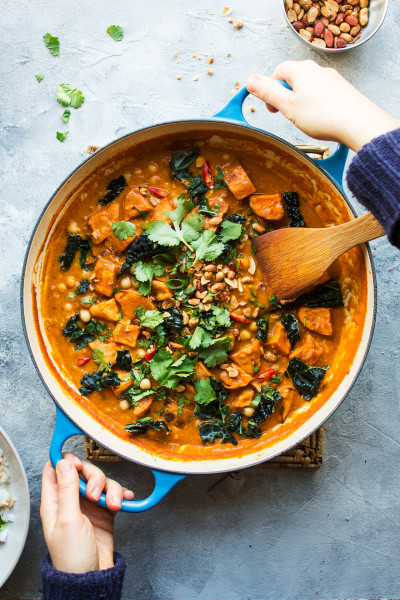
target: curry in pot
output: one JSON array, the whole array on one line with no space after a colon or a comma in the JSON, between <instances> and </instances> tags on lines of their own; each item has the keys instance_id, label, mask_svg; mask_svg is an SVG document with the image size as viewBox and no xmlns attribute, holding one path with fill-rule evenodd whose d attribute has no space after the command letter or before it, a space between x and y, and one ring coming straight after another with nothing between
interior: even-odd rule
<instances>
[{"instance_id":1,"label":"curry in pot","mask_svg":"<svg viewBox=\"0 0 400 600\"><path fill-rule=\"evenodd\" d=\"M360 248L352 249L329 270L311 292L282 307L262 278L254 257L252 239L266 231L282 227L322 227L349 220L344 206L336 205L334 211L321 209L320 199L296 186L295 181L275 175L244 151L241 155L219 149L201 140L191 146L158 148L119 163L120 173L105 168L81 188L54 227L46 250L41 311L53 361L71 385L71 395L99 420L122 437L147 450L166 457L190 460L245 454L287 436L325 403L350 368L360 339L366 311L365 263Z\"/></svg>"}]
</instances>

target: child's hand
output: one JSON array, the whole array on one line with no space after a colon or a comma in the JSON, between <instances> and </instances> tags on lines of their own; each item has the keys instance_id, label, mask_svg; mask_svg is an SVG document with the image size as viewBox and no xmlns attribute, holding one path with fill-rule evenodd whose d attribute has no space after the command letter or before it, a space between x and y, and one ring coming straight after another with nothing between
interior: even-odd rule
<instances>
[{"instance_id":1,"label":"child's hand","mask_svg":"<svg viewBox=\"0 0 400 600\"><path fill-rule=\"evenodd\" d=\"M73 573L83 573L88 571L106 569L113 566L113 534L115 513L121 508L122 499L133 499L133 493L114 481L106 478L100 469L86 461L81 461L73 453L66 453L63 460L59 461L55 472L49 461L44 468L42 482L41 516L45 538L54 567L61 571ZM79 471L87 482L87 494L93 500L98 500L103 490L106 492L107 510L86 499L79 496Z\"/></svg>"},{"instance_id":2,"label":"child's hand","mask_svg":"<svg viewBox=\"0 0 400 600\"><path fill-rule=\"evenodd\" d=\"M310 60L304 61L288 61L278 65L271 78L261 75L252 75L247 82L247 87L250 92L264 101L271 112L280 112L306 134L317 139L342 142L356 151L374 138L387 132L400 127L400 122L388 115L357 90L335 70L322 67ZM288 90L275 81L275 79L284 80L292 87L293 91Z\"/></svg>"}]
</instances>

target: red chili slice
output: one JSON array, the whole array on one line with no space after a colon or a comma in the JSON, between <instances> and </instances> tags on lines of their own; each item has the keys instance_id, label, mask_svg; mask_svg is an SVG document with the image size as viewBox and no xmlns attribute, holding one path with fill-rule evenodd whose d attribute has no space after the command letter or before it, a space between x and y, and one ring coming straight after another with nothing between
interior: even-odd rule
<instances>
[{"instance_id":1,"label":"red chili slice","mask_svg":"<svg viewBox=\"0 0 400 600\"><path fill-rule=\"evenodd\" d=\"M210 164L208 160L206 160L203 167L203 180L206 185L210 188L210 187L214 186L214 177Z\"/></svg>"},{"instance_id":2,"label":"red chili slice","mask_svg":"<svg viewBox=\"0 0 400 600\"><path fill-rule=\"evenodd\" d=\"M146 352L144 357L145 361L148 361L155 355L156 351L156 346L152 346L154 347L149 348Z\"/></svg>"},{"instance_id":3,"label":"red chili slice","mask_svg":"<svg viewBox=\"0 0 400 600\"><path fill-rule=\"evenodd\" d=\"M235 321L242 323L252 323L252 320L242 316L238 315L234 313L230 313L230 318Z\"/></svg>"},{"instance_id":4,"label":"red chili slice","mask_svg":"<svg viewBox=\"0 0 400 600\"><path fill-rule=\"evenodd\" d=\"M274 368L272 368L262 372L258 375L257 379L259 382L264 381L271 378L272 377L277 373L277 370Z\"/></svg>"},{"instance_id":5,"label":"red chili slice","mask_svg":"<svg viewBox=\"0 0 400 600\"><path fill-rule=\"evenodd\" d=\"M148 190L154 195L159 198L164 198L168 196L169 194L169 192L168 191L153 187L148 187Z\"/></svg>"},{"instance_id":6,"label":"red chili slice","mask_svg":"<svg viewBox=\"0 0 400 600\"><path fill-rule=\"evenodd\" d=\"M79 359L78 357L77 364L80 366L87 364L91 359L90 357L80 357Z\"/></svg>"}]
</instances>

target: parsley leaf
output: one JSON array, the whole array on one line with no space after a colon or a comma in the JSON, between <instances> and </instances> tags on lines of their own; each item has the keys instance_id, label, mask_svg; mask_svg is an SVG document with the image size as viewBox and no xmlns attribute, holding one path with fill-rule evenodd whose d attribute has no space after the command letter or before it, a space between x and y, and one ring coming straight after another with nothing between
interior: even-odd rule
<instances>
[{"instance_id":1,"label":"parsley leaf","mask_svg":"<svg viewBox=\"0 0 400 600\"><path fill-rule=\"evenodd\" d=\"M73 87L69 84L61 84L57 86L56 98L57 96L57 101L64 106L69 106L70 104L73 108L77 109L84 103L85 99L81 91Z\"/></svg>"},{"instance_id":2,"label":"parsley leaf","mask_svg":"<svg viewBox=\"0 0 400 600\"><path fill-rule=\"evenodd\" d=\"M136 232L136 226L129 222L121 221L117 221L111 224L111 228L114 233L115 237L116 237L120 240L125 241L129 237L133 237Z\"/></svg>"},{"instance_id":3,"label":"parsley leaf","mask_svg":"<svg viewBox=\"0 0 400 600\"><path fill-rule=\"evenodd\" d=\"M60 132L57 132L56 135L57 139L61 142L65 141L69 133L69 131L68 131L64 133Z\"/></svg>"},{"instance_id":4,"label":"parsley leaf","mask_svg":"<svg viewBox=\"0 0 400 600\"><path fill-rule=\"evenodd\" d=\"M59 55L59 38L51 35L50 33L46 33L43 37L44 42L49 51L52 55L57 56Z\"/></svg>"},{"instance_id":5,"label":"parsley leaf","mask_svg":"<svg viewBox=\"0 0 400 600\"><path fill-rule=\"evenodd\" d=\"M228 220L224 220L221 225L221 230L219 235L219 239L224 243L232 240L238 239L241 235L242 231L242 225L239 223L235 223Z\"/></svg>"},{"instance_id":6,"label":"parsley leaf","mask_svg":"<svg viewBox=\"0 0 400 600\"><path fill-rule=\"evenodd\" d=\"M107 28L107 32L113 40L117 42L122 40L123 38L123 30L121 26L117 25L112 25Z\"/></svg>"},{"instance_id":7,"label":"parsley leaf","mask_svg":"<svg viewBox=\"0 0 400 600\"><path fill-rule=\"evenodd\" d=\"M42 80L43 80L44 76L42 73L37 72L36 74L35 72L35 76L39 84Z\"/></svg>"},{"instance_id":8,"label":"parsley leaf","mask_svg":"<svg viewBox=\"0 0 400 600\"><path fill-rule=\"evenodd\" d=\"M135 314L140 320L140 326L149 328L154 329L164 321L164 317L163 317L162 313L156 310L144 310L143 307L138 307L135 312Z\"/></svg>"},{"instance_id":9,"label":"parsley leaf","mask_svg":"<svg viewBox=\"0 0 400 600\"><path fill-rule=\"evenodd\" d=\"M215 259L223 252L224 248L224 244L219 242L216 235L212 229L204 230L202 234L197 240L193 241L193 246L196 251L195 262L202 260L210 261Z\"/></svg>"},{"instance_id":10,"label":"parsley leaf","mask_svg":"<svg viewBox=\"0 0 400 600\"><path fill-rule=\"evenodd\" d=\"M62 113L61 117L60 117L63 122L66 123L70 120L69 119L71 113L69 109L65 109L63 115Z\"/></svg>"},{"instance_id":11,"label":"parsley leaf","mask_svg":"<svg viewBox=\"0 0 400 600\"><path fill-rule=\"evenodd\" d=\"M99 365L99 370L103 372L104 371L110 371L112 366L108 363L104 361L104 351L98 348L94 348L93 350L92 348L92 358L95 364Z\"/></svg>"}]
</instances>

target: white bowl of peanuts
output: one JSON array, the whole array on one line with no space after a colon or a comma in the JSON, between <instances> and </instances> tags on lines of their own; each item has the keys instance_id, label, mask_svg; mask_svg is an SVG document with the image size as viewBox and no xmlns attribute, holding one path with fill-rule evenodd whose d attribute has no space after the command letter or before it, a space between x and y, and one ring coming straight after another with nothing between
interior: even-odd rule
<instances>
[{"instance_id":1,"label":"white bowl of peanuts","mask_svg":"<svg viewBox=\"0 0 400 600\"><path fill-rule=\"evenodd\" d=\"M386 15L389 0L282 0L282 5L285 17L290 29L308 45L324 52L341 52L349 50L362 44L372 37L381 26Z\"/></svg>"}]
</instances>

